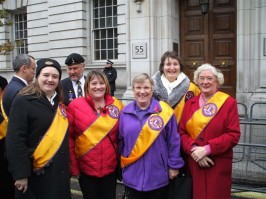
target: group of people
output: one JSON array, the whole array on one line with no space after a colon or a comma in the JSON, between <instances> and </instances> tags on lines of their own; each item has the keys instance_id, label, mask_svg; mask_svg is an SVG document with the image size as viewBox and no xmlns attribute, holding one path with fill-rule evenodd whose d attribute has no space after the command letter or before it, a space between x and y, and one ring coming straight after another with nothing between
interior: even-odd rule
<instances>
[{"instance_id":1,"label":"group of people","mask_svg":"<svg viewBox=\"0 0 266 199\"><path fill-rule=\"evenodd\" d=\"M30 198L41 199L64 199L71 198L70 185L70 177L77 177L84 199L115 199L117 176L116 169L119 164L122 168L123 182L126 188L128 199L166 199L169 181L176 179L184 170L192 176L193 186L193 198L201 199L224 198L230 198L233 148L238 142L240 134L237 106L235 99L220 91L219 87L224 83L223 74L210 64L204 64L196 69L194 76L194 85L183 72L182 62L175 52L167 51L162 56L158 72L152 77L145 73L136 75L132 82L132 88L134 100L126 106L119 100L113 96L115 88L110 81L111 76L115 80L117 75L112 66L112 62L108 60L104 71L91 70L85 77L84 73L85 61L81 55L74 53L68 56L65 61L69 77L61 80L62 72L60 64L54 59L41 59L36 62L37 66L35 70L35 59L28 55L18 55L13 62L13 67L16 74L7 86L2 94L1 104L3 120L7 122L7 131L2 136L4 165L10 172L5 172L12 183L8 190L14 189L16 199ZM9 96L9 109L5 108L6 100ZM10 198L14 198L11 191Z\"/></svg>"}]
</instances>

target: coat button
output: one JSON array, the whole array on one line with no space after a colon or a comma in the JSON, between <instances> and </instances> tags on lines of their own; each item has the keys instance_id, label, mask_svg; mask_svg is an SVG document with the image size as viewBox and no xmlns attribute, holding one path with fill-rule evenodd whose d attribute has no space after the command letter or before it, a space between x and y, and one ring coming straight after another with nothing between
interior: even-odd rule
<instances>
[{"instance_id":1,"label":"coat button","mask_svg":"<svg viewBox=\"0 0 266 199\"><path fill-rule=\"evenodd\" d=\"M202 141L205 139L201 137L200 136L199 140Z\"/></svg>"}]
</instances>

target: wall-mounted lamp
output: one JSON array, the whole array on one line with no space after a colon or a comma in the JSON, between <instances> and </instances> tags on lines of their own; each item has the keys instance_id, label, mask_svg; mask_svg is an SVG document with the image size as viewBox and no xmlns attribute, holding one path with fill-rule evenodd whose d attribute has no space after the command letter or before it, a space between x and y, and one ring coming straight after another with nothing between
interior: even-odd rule
<instances>
[{"instance_id":1,"label":"wall-mounted lamp","mask_svg":"<svg viewBox=\"0 0 266 199\"><path fill-rule=\"evenodd\" d=\"M142 12L141 5L144 0L133 0L136 4L137 8L136 9L137 12L140 13Z\"/></svg>"},{"instance_id":2,"label":"wall-mounted lamp","mask_svg":"<svg viewBox=\"0 0 266 199\"><path fill-rule=\"evenodd\" d=\"M201 8L201 13L204 14L204 15L208 13L209 3L209 1L207 0L199 0L200 10Z\"/></svg>"}]
</instances>

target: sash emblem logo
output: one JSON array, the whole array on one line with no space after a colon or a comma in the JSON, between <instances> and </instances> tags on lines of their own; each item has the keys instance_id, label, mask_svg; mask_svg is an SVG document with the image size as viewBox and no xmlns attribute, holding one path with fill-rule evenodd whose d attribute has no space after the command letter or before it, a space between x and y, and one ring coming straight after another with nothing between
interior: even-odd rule
<instances>
[{"instance_id":1,"label":"sash emblem logo","mask_svg":"<svg viewBox=\"0 0 266 199\"><path fill-rule=\"evenodd\" d=\"M162 130L163 126L164 128L164 123L163 119L159 116L155 115L157 116L151 116L148 120L148 124L151 129L159 131Z\"/></svg>"},{"instance_id":2,"label":"sash emblem logo","mask_svg":"<svg viewBox=\"0 0 266 199\"><path fill-rule=\"evenodd\" d=\"M202 112L204 116L209 117L211 117L216 114L217 110L217 106L213 103L207 103L207 105L206 103L202 109Z\"/></svg>"},{"instance_id":3,"label":"sash emblem logo","mask_svg":"<svg viewBox=\"0 0 266 199\"><path fill-rule=\"evenodd\" d=\"M109 116L115 119L118 119L119 115L119 111L118 107L117 107L114 105L109 105L108 108L109 112Z\"/></svg>"}]
</instances>

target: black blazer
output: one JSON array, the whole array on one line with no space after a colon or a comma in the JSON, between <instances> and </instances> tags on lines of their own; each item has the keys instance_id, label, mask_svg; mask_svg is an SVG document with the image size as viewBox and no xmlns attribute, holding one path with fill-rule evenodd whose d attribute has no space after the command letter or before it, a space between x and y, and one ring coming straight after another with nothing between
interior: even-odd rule
<instances>
[{"instance_id":1,"label":"black blazer","mask_svg":"<svg viewBox=\"0 0 266 199\"><path fill-rule=\"evenodd\" d=\"M73 87L71 79L68 77L60 81L60 85L63 92L64 99L64 103L67 107L71 101L76 98L75 92ZM85 75L84 78L86 79Z\"/></svg>"}]
</instances>

